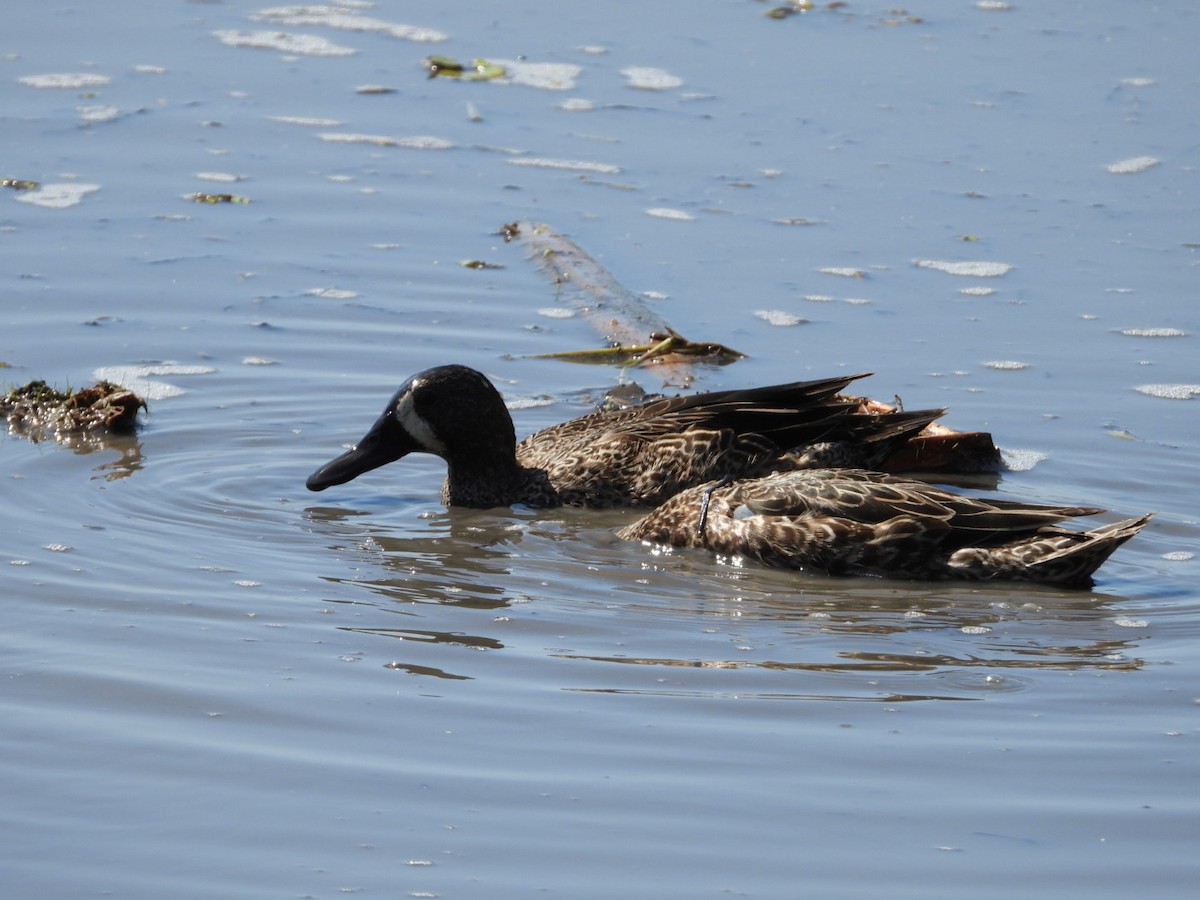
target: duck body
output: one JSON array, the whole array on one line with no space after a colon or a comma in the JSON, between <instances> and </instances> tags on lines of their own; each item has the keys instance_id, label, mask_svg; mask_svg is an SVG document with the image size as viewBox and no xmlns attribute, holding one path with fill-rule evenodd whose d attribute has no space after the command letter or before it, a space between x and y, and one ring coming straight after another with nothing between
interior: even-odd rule
<instances>
[{"instance_id":1,"label":"duck body","mask_svg":"<svg viewBox=\"0 0 1200 900\"><path fill-rule=\"evenodd\" d=\"M1060 522L1105 511L1096 507L1039 505L1006 500L964 497L922 482L876 472L828 469L790 472L728 483L714 482L683 491L619 534L622 538L666 546L706 548L724 557L756 560L767 565L839 575L869 575L925 580L1011 580L1080 587L1091 585L1091 575L1121 545L1149 522L1148 515L1081 532L1059 527Z\"/></svg>"},{"instance_id":2,"label":"duck body","mask_svg":"<svg viewBox=\"0 0 1200 900\"><path fill-rule=\"evenodd\" d=\"M513 423L501 396L485 375L464 366L447 365L415 374L395 393L384 412L355 447L321 467L307 481L308 488L317 492L415 452L433 453L447 461L448 471L441 498L447 505L485 508L504 505L610 507L655 507L687 488L716 479L756 477L771 472L826 466L874 466L942 414L942 410L866 414L838 394L861 375L660 399L622 410L597 412L540 431L517 443Z\"/></svg>"}]
</instances>

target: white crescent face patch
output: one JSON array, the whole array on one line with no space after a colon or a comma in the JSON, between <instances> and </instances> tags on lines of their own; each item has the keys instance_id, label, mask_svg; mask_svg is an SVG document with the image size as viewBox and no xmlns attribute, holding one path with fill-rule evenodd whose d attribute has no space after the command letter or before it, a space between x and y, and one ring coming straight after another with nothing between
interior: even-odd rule
<instances>
[{"instance_id":1,"label":"white crescent face patch","mask_svg":"<svg viewBox=\"0 0 1200 900\"><path fill-rule=\"evenodd\" d=\"M446 448L443 442L438 438L429 422L418 413L413 402L413 393L423 385L423 380L414 379L407 390L397 401L393 414L400 425L424 451L441 456L445 454Z\"/></svg>"}]
</instances>

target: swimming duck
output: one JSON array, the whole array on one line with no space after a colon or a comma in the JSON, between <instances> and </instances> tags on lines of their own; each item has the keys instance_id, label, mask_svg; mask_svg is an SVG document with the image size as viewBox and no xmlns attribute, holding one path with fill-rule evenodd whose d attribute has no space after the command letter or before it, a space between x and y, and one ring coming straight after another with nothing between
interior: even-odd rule
<instances>
[{"instance_id":1,"label":"swimming duck","mask_svg":"<svg viewBox=\"0 0 1200 900\"><path fill-rule=\"evenodd\" d=\"M942 409L862 415L856 405L836 395L861 375L660 399L627 409L597 412L539 431L517 444L513 422L499 392L482 373L459 364L431 368L407 379L360 442L310 475L306 484L313 491L323 490L415 452L435 453L449 464L441 499L448 505L486 508L505 505L611 507L654 507L688 487L715 479L752 477L772 471L822 466L877 466L887 455L942 414Z\"/></svg>"},{"instance_id":2,"label":"swimming duck","mask_svg":"<svg viewBox=\"0 0 1200 900\"><path fill-rule=\"evenodd\" d=\"M715 482L686 489L619 534L623 538L667 546L706 548L724 557L752 559L773 566L842 575L870 575L914 579L1017 580L1069 586L1088 586L1093 573L1117 548L1143 528L1152 516L1148 514L1084 532L1057 527L1061 521L1105 512L1097 507L1040 505L1008 500L964 497L922 482L876 472L830 469L789 472L729 483Z\"/></svg>"}]
</instances>

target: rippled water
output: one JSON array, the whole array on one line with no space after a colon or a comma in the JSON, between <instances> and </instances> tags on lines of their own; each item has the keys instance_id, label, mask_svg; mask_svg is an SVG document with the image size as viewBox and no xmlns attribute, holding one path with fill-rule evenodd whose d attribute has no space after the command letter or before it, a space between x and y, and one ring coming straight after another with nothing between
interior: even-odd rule
<instances>
[{"instance_id":1,"label":"rippled water","mask_svg":"<svg viewBox=\"0 0 1200 900\"><path fill-rule=\"evenodd\" d=\"M1191 897L1197 877L1197 528L1195 72L1196 13L1141 4L945 6L901 12L852 4L773 21L760 3L572 7L378 4L298 23L245 2L37 8L8 21L2 58L4 177L61 187L0 192L1 376L79 386L102 372L155 383L142 430L96 448L0 436L0 590L5 600L0 877L12 896L251 897L799 896ZM684 335L731 344L751 358L698 376L703 390L871 369L864 388L880 399L949 407L952 426L991 429L1013 465L996 487L1002 494L1160 514L1107 564L1094 591L829 579L722 565L690 551L658 556L612 536L629 513L442 510L439 462L413 458L317 496L302 489L307 473L361 435L401 379L432 364L462 361L498 380L524 433L585 412L618 373L528 357L597 344L583 317L557 315L557 289L496 229L516 219L545 221L573 237ZM520 61L570 88L425 79L428 54ZM229 31L292 35L285 51L229 45ZM416 43L377 23L443 31L443 43ZM319 38L357 53L319 57L299 35ZM194 193L229 193L250 203L196 204Z\"/></svg>"}]
</instances>

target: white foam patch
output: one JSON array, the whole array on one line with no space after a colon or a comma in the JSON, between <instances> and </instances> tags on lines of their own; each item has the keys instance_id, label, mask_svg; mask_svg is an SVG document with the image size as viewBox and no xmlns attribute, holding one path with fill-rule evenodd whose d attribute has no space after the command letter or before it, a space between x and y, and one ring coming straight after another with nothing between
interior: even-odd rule
<instances>
[{"instance_id":1,"label":"white foam patch","mask_svg":"<svg viewBox=\"0 0 1200 900\"><path fill-rule=\"evenodd\" d=\"M1109 173L1120 175L1135 174L1145 171L1158 165L1160 160L1151 156L1137 156L1110 164L1106 168Z\"/></svg>"},{"instance_id":2,"label":"white foam patch","mask_svg":"<svg viewBox=\"0 0 1200 900\"><path fill-rule=\"evenodd\" d=\"M999 277L1007 274L1014 267L1010 264L985 261L952 261L917 259L913 262L917 267L930 269L957 276L986 278Z\"/></svg>"},{"instance_id":3,"label":"white foam patch","mask_svg":"<svg viewBox=\"0 0 1200 900\"><path fill-rule=\"evenodd\" d=\"M355 55L358 51L317 36L276 31L261 31L247 32L236 30L219 30L212 33L220 42L228 46L275 50L291 54L322 57L341 57Z\"/></svg>"},{"instance_id":4,"label":"white foam patch","mask_svg":"<svg viewBox=\"0 0 1200 900\"><path fill-rule=\"evenodd\" d=\"M44 89L80 89L104 86L110 84L111 80L108 76L92 73L53 73L49 74L24 76L19 79L19 83L27 86Z\"/></svg>"},{"instance_id":5,"label":"white foam patch","mask_svg":"<svg viewBox=\"0 0 1200 900\"><path fill-rule=\"evenodd\" d=\"M1180 400L1190 400L1200 395L1200 384L1148 384L1135 387L1135 390L1146 395L1165 399Z\"/></svg>"},{"instance_id":6,"label":"white foam patch","mask_svg":"<svg viewBox=\"0 0 1200 900\"><path fill-rule=\"evenodd\" d=\"M1164 327L1153 327L1151 328L1127 328L1120 331L1121 335L1140 337L1151 337L1155 338L1168 337L1178 337L1187 336L1187 332L1176 328Z\"/></svg>"},{"instance_id":7,"label":"white foam patch","mask_svg":"<svg viewBox=\"0 0 1200 900\"><path fill-rule=\"evenodd\" d=\"M575 89L578 78L582 70L579 65L560 63L540 63L503 59L488 59L489 63L503 67L505 75L490 80L497 83L521 85L547 90L563 91Z\"/></svg>"},{"instance_id":8,"label":"white foam patch","mask_svg":"<svg viewBox=\"0 0 1200 900\"><path fill-rule=\"evenodd\" d=\"M56 183L54 184L44 184L35 190L19 192L14 199L20 202L53 209L63 209L78 205L86 195L100 190L100 184Z\"/></svg>"},{"instance_id":9,"label":"white foam patch","mask_svg":"<svg viewBox=\"0 0 1200 900\"><path fill-rule=\"evenodd\" d=\"M618 174L621 170L619 166L597 162L535 157L524 157L507 160L508 164L516 166L554 169L570 171L591 172L602 174Z\"/></svg>"},{"instance_id":10,"label":"white foam patch","mask_svg":"<svg viewBox=\"0 0 1200 900\"><path fill-rule=\"evenodd\" d=\"M184 389L169 383L151 380L150 376L189 376L216 373L216 368L205 366L162 363L133 366L115 366L98 368L93 373L93 377L99 380L112 382L136 393L148 400L158 400L178 396L185 393Z\"/></svg>"},{"instance_id":11,"label":"white foam patch","mask_svg":"<svg viewBox=\"0 0 1200 900\"><path fill-rule=\"evenodd\" d=\"M690 213L680 209L656 207L647 209L646 214L652 217L682 221L693 221L696 217Z\"/></svg>"},{"instance_id":12,"label":"white foam patch","mask_svg":"<svg viewBox=\"0 0 1200 900\"><path fill-rule=\"evenodd\" d=\"M774 326L782 327L793 326L806 323L808 320L789 312L778 310L757 310L754 315Z\"/></svg>"},{"instance_id":13,"label":"white foam patch","mask_svg":"<svg viewBox=\"0 0 1200 900\"><path fill-rule=\"evenodd\" d=\"M1048 458L1047 454L1038 451L1022 449L1001 449L1002 462L1007 470L1015 472L1029 471Z\"/></svg>"},{"instance_id":14,"label":"white foam patch","mask_svg":"<svg viewBox=\"0 0 1200 900\"><path fill-rule=\"evenodd\" d=\"M621 74L626 77L628 87L643 90L668 90L678 88L684 84L683 79L660 68L640 66L632 66L621 69Z\"/></svg>"}]
</instances>

